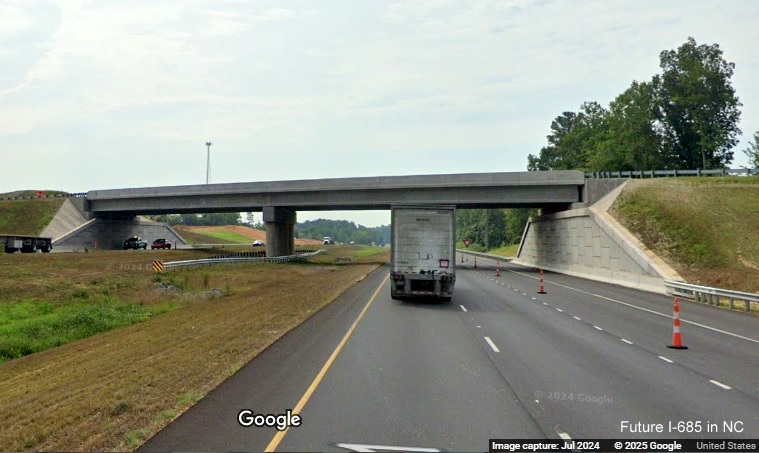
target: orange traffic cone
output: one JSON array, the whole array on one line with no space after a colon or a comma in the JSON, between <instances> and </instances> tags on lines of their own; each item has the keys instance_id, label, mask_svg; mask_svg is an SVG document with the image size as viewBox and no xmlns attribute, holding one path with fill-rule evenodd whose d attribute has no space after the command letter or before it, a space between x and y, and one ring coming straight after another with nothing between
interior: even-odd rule
<instances>
[{"instance_id":1,"label":"orange traffic cone","mask_svg":"<svg viewBox=\"0 0 759 453\"><path fill-rule=\"evenodd\" d=\"M500 277L499 264L499 263L497 260L496 271L495 276L498 277Z\"/></svg>"},{"instance_id":2,"label":"orange traffic cone","mask_svg":"<svg viewBox=\"0 0 759 453\"><path fill-rule=\"evenodd\" d=\"M547 293L544 288L543 277L543 271L541 268L540 270L539 289L537 293L540 294L547 294Z\"/></svg>"},{"instance_id":3,"label":"orange traffic cone","mask_svg":"<svg viewBox=\"0 0 759 453\"><path fill-rule=\"evenodd\" d=\"M666 347L673 349L688 349L687 347L682 345L682 341L680 329L679 310L679 299L675 297L674 301L673 318L673 325L672 344Z\"/></svg>"}]
</instances>

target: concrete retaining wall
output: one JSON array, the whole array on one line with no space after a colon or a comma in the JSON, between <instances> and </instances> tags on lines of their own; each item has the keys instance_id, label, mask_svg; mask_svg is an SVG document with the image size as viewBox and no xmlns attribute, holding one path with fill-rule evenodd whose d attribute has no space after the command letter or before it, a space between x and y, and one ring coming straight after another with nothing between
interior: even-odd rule
<instances>
[{"instance_id":1,"label":"concrete retaining wall","mask_svg":"<svg viewBox=\"0 0 759 453\"><path fill-rule=\"evenodd\" d=\"M595 280L599 280L658 293L665 293L663 279L683 280L676 272L657 257L608 214L608 209L623 189L621 185L592 206L538 217L529 222L522 240L516 263Z\"/></svg>"},{"instance_id":2,"label":"concrete retaining wall","mask_svg":"<svg viewBox=\"0 0 759 453\"><path fill-rule=\"evenodd\" d=\"M40 234L41 237L49 237L55 239L64 235L86 223L88 220L82 212L71 199L66 199L52 220Z\"/></svg>"}]
</instances>

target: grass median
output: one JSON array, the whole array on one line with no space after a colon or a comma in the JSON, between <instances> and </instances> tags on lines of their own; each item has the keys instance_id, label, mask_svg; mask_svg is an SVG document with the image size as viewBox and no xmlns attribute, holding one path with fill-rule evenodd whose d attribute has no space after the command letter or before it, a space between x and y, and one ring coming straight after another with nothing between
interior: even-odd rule
<instances>
[{"instance_id":1,"label":"grass median","mask_svg":"<svg viewBox=\"0 0 759 453\"><path fill-rule=\"evenodd\" d=\"M153 258L168 261L203 256L201 251L120 251L82 254L16 255L0 258L0 274L11 277L0 298L4 307L15 307L16 321L40 308L33 303L61 309L79 304L102 305L101 295L131 307L139 321L3 363L0 368L3 391L0 395L0 417L4 424L0 434L0 451L42 450L75 451L132 450L208 393L277 339L318 311L370 272L377 264L334 265L328 263L223 265L182 270L157 275L150 269ZM75 294L88 294L86 300L77 300Z\"/></svg>"}]
</instances>

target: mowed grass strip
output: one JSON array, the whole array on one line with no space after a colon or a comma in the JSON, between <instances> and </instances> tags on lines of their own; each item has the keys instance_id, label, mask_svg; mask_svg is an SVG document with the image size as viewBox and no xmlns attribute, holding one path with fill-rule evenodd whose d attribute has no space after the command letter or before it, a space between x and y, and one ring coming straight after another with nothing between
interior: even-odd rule
<instances>
[{"instance_id":1,"label":"mowed grass strip","mask_svg":"<svg viewBox=\"0 0 759 453\"><path fill-rule=\"evenodd\" d=\"M691 283L749 292L759 293L759 177L739 178L685 178L630 181L610 212L649 248L661 257Z\"/></svg>"},{"instance_id":2,"label":"mowed grass strip","mask_svg":"<svg viewBox=\"0 0 759 453\"><path fill-rule=\"evenodd\" d=\"M195 234L222 241L229 243L252 243L253 241L241 235L231 231L220 231L198 230L190 230Z\"/></svg>"},{"instance_id":3,"label":"mowed grass strip","mask_svg":"<svg viewBox=\"0 0 759 453\"><path fill-rule=\"evenodd\" d=\"M383 264L388 262L390 258L390 247L375 247L363 245L328 245L320 247L326 250L326 252L309 258L309 262L321 264L359 263L364 264Z\"/></svg>"},{"instance_id":4,"label":"mowed grass strip","mask_svg":"<svg viewBox=\"0 0 759 453\"><path fill-rule=\"evenodd\" d=\"M515 257L517 253L519 248L519 244L510 244L512 245L507 245L492 249L486 253L507 257Z\"/></svg>"},{"instance_id":5,"label":"mowed grass strip","mask_svg":"<svg viewBox=\"0 0 759 453\"><path fill-rule=\"evenodd\" d=\"M117 451L134 449L235 372L283 334L301 323L374 269L376 265L333 266L308 264L226 265L169 272L160 277L145 271L112 271L110 277L97 270L116 253L104 252L87 254L68 254L78 271L62 268L63 274L80 275L78 284L99 286L116 293L129 291L128 287L118 287L124 277L130 281L133 299L148 305L173 300L179 305L176 309L137 323L4 363L0 367L3 390L0 394L0 418L4 421L0 434L0 450ZM118 261L126 267L130 258L136 266L149 256L162 253L118 252ZM153 289L157 279L181 288L178 295L165 294ZM220 288L226 295L210 299L201 295L211 288ZM21 264L18 274L41 274L22 263L30 256L16 262ZM40 287L28 291L36 293Z\"/></svg>"}]
</instances>

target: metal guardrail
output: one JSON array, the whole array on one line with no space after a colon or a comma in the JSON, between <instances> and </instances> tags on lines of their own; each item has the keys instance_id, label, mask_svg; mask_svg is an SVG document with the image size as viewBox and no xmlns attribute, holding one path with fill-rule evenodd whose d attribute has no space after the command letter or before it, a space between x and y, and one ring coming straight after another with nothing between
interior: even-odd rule
<instances>
[{"instance_id":1,"label":"metal guardrail","mask_svg":"<svg viewBox=\"0 0 759 453\"><path fill-rule=\"evenodd\" d=\"M462 253L481 257L503 262L513 261L514 257L508 257L497 255L488 254L480 252L469 251L467 250L457 249L457 253Z\"/></svg>"},{"instance_id":2,"label":"metal guardrail","mask_svg":"<svg viewBox=\"0 0 759 453\"><path fill-rule=\"evenodd\" d=\"M266 257L266 250L258 250L260 251L240 252L233 252L216 255L205 258L207 259L227 258L258 257ZM318 251L318 249L293 249L293 255L310 253Z\"/></svg>"},{"instance_id":3,"label":"metal guardrail","mask_svg":"<svg viewBox=\"0 0 759 453\"><path fill-rule=\"evenodd\" d=\"M712 305L719 305L722 298L727 298L728 305L730 309L735 309L736 300L744 302L744 309L747 313L751 311L750 302L759 303L759 294L749 293L710 287L695 285L677 281L665 280L664 282L666 290L670 294L691 299Z\"/></svg>"},{"instance_id":4,"label":"metal guardrail","mask_svg":"<svg viewBox=\"0 0 759 453\"><path fill-rule=\"evenodd\" d=\"M726 176L745 175L749 176L754 175L759 175L759 168L754 169L721 169L703 170L699 169L693 170L657 170L635 171L597 172L585 172L585 179L632 178L678 177L683 176Z\"/></svg>"},{"instance_id":5,"label":"metal guardrail","mask_svg":"<svg viewBox=\"0 0 759 453\"><path fill-rule=\"evenodd\" d=\"M307 258L314 256L326 251L322 249L314 252L280 257L240 257L218 258L207 258L195 260L191 260L168 262L162 263L165 270L182 267L197 266L205 266L217 264L242 263L279 263L297 261L303 261Z\"/></svg>"}]
</instances>

